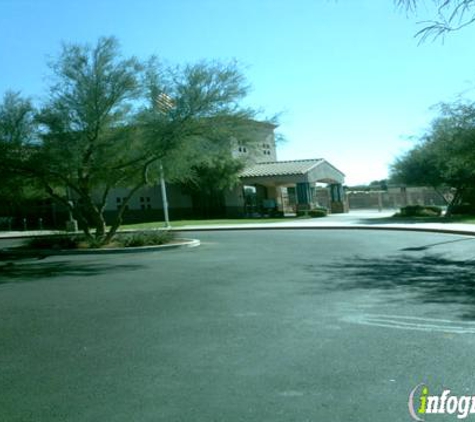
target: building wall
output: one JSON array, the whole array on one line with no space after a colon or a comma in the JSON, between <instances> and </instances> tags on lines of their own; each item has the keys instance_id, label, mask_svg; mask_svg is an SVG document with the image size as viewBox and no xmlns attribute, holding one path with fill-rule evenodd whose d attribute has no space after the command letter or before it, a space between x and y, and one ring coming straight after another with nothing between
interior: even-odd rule
<instances>
[{"instance_id":1,"label":"building wall","mask_svg":"<svg viewBox=\"0 0 475 422\"><path fill-rule=\"evenodd\" d=\"M326 183L336 183L343 184L345 175L338 170L330 164L323 159L323 162L310 171L307 177L311 181L316 181Z\"/></svg>"},{"instance_id":2,"label":"building wall","mask_svg":"<svg viewBox=\"0 0 475 422\"><path fill-rule=\"evenodd\" d=\"M227 207L241 207L241 209L244 205L244 201L243 192L242 193L243 186L241 185L237 185L231 190L226 191L225 194L225 202Z\"/></svg>"},{"instance_id":3,"label":"building wall","mask_svg":"<svg viewBox=\"0 0 475 422\"><path fill-rule=\"evenodd\" d=\"M243 158L252 163L260 163L277 161L276 147L275 142L274 126L269 124L256 122L256 126L254 129L253 135L256 139L252 145L240 145L237 141L233 151L233 156Z\"/></svg>"},{"instance_id":4,"label":"building wall","mask_svg":"<svg viewBox=\"0 0 475 422\"><path fill-rule=\"evenodd\" d=\"M160 185L154 185L156 186L146 187L138 191L131 199L123 219L124 223L129 223L153 221L159 221L164 219L163 205ZM182 192L181 188L177 185L167 184L166 186L169 209L169 214L171 219L183 219L192 217L192 202L190 196ZM105 211L106 221L110 222L115 216L123 200L126 196L128 192L128 188L116 188L111 190L106 206Z\"/></svg>"},{"instance_id":5,"label":"building wall","mask_svg":"<svg viewBox=\"0 0 475 422\"><path fill-rule=\"evenodd\" d=\"M240 145L236 142L232 153L234 157L241 157L250 162L259 163L276 161L277 159L274 130L275 126L267 123L255 122L251 132L256 140L250 145L246 146ZM130 201L124 220L125 222L132 221L153 221L153 219L163 219L163 208L160 184L145 188L137 192ZM172 219L193 217L197 210L193 203L192 196L186 193L177 185L167 184L167 195L170 218ZM224 193L225 209L226 216L231 217L242 216L244 209L244 201L241 184L233 189ZM128 188L118 188L111 190L106 207L106 215L112 217L117 211L128 192Z\"/></svg>"},{"instance_id":6,"label":"building wall","mask_svg":"<svg viewBox=\"0 0 475 422\"><path fill-rule=\"evenodd\" d=\"M388 208L395 209L400 208L406 205L431 205L444 206L446 204L442 197L434 189L427 187L408 187L404 190L399 187L391 187L386 191L379 193L375 191L348 191L347 196L350 209L362 209L379 208L380 200L383 208ZM381 194L381 199L378 198Z\"/></svg>"},{"instance_id":7,"label":"building wall","mask_svg":"<svg viewBox=\"0 0 475 422\"><path fill-rule=\"evenodd\" d=\"M315 189L315 198L317 205L317 206L322 207L329 209L330 209L331 204L330 193L328 188L326 187L317 186Z\"/></svg>"},{"instance_id":8,"label":"building wall","mask_svg":"<svg viewBox=\"0 0 475 422\"><path fill-rule=\"evenodd\" d=\"M144 211L149 210L163 210L163 204L160 185L154 185L156 186L146 187L138 191L130 200L128 210L140 210ZM166 187L168 203L170 207L179 208L191 208L192 204L190 196L182 192L181 188L177 185L167 184ZM118 209L129 191L127 188L115 188L110 192L106 207L106 211L114 211Z\"/></svg>"}]
</instances>

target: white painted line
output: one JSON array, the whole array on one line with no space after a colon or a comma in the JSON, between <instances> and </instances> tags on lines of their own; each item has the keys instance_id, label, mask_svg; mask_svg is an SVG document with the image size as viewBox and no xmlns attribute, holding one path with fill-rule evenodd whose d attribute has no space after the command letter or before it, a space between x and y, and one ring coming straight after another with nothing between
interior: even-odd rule
<instances>
[{"instance_id":1,"label":"white painted line","mask_svg":"<svg viewBox=\"0 0 475 422\"><path fill-rule=\"evenodd\" d=\"M474 322L470 321L456 321L444 319L433 318L402 315L375 314L366 314L372 317L385 318L398 319L402 319L428 321L429 321L452 324L452 323L463 324L464 324L475 327L475 320Z\"/></svg>"},{"instance_id":2,"label":"white painted line","mask_svg":"<svg viewBox=\"0 0 475 422\"><path fill-rule=\"evenodd\" d=\"M416 331L452 333L457 334L475 334L475 324L470 322L455 321L443 319L439 319L416 317L395 315L358 314L360 315L352 315L341 318L345 322L363 325ZM437 321L441 324L436 324Z\"/></svg>"}]
</instances>

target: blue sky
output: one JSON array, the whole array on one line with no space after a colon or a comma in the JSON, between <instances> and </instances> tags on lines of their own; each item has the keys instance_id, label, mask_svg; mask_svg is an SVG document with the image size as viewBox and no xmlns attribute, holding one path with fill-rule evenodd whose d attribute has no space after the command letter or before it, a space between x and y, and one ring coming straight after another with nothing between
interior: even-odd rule
<instances>
[{"instance_id":1,"label":"blue sky","mask_svg":"<svg viewBox=\"0 0 475 422\"><path fill-rule=\"evenodd\" d=\"M472 53L475 25L447 37L445 41L427 42L419 46L414 36L419 27L415 22L431 17L430 10L420 9L418 16L408 16L395 9L392 0L122 0L0 0L0 96L8 89L18 90L39 100L44 91L48 57L53 57L59 52L61 42L95 42L100 35L114 35L120 40L124 54L145 58L154 53L171 64L192 62L202 59L239 60L253 88L247 103L262 110L269 116L282 112L280 130L287 140L278 147L278 159L324 158L347 174L347 184L365 183L387 177L388 166L397 155L411 147L409 136L421 134L436 114L430 107L439 102L453 100L461 93L472 97L475 78L475 57Z\"/></svg>"}]
</instances>

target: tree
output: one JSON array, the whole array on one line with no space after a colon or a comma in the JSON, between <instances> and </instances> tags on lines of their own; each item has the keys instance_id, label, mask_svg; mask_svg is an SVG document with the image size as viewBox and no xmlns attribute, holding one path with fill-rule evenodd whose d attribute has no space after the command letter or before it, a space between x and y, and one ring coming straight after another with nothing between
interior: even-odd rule
<instances>
[{"instance_id":1,"label":"tree","mask_svg":"<svg viewBox=\"0 0 475 422\"><path fill-rule=\"evenodd\" d=\"M245 163L242 159L233 158L229 152L224 154L215 156L211 159L205 162L200 163L192 168L192 174L182 185L183 190L191 196L194 210L202 217L211 218L222 217L224 213L224 198L225 192L238 184L239 179L238 175L245 168Z\"/></svg>"},{"instance_id":2,"label":"tree","mask_svg":"<svg viewBox=\"0 0 475 422\"><path fill-rule=\"evenodd\" d=\"M140 81L138 75L141 69L140 63L134 58L125 59L121 57L116 39L110 38L101 38L95 47L74 45L64 45L60 56L50 64L53 74L53 82L49 88L47 100L42 106L37 116L37 121L41 130L41 141L31 149L28 161L21 167L21 171L40 183L47 193L68 208L81 222L87 236L93 238L90 227L95 227L94 237L99 241L105 238L105 221L103 215L109 189L123 182L137 170L129 167L122 170L116 168L127 159L127 148L133 145L132 134L133 130L128 128L134 101L140 97ZM75 198L76 206L72 205Z\"/></svg>"},{"instance_id":3,"label":"tree","mask_svg":"<svg viewBox=\"0 0 475 422\"><path fill-rule=\"evenodd\" d=\"M463 201L472 201L471 197L475 183L475 103L465 102L459 102L452 104L441 104L440 109L441 115L433 122L429 130L419 141L418 145L401 157L396 160L392 167L392 179L409 185L420 185L431 186L437 189L445 186L453 189L454 194L449 206L449 215L452 208Z\"/></svg>"},{"instance_id":4,"label":"tree","mask_svg":"<svg viewBox=\"0 0 475 422\"><path fill-rule=\"evenodd\" d=\"M415 35L420 37L422 42L428 38L437 38L451 32L459 30L475 22L475 0L431 0L436 9L435 13L436 15L432 20L420 22L426 26ZM394 0L396 5L410 12L415 12L421 2L420 0Z\"/></svg>"},{"instance_id":5,"label":"tree","mask_svg":"<svg viewBox=\"0 0 475 422\"><path fill-rule=\"evenodd\" d=\"M60 56L51 63L53 82L48 91L48 96L36 116L39 136L35 142L30 142L28 134L19 137L20 148L9 147L9 159L0 164L1 167L38 183L51 196L68 208L80 221L87 237L99 243L109 243L119 227L130 200L139 189L157 180L159 164L163 164L169 177L175 181L188 178L192 168L227 150L234 141L252 142L252 126L248 124L255 114L253 110L242 108L240 102L248 92L245 79L235 63L225 64L205 62L181 67L164 67L154 58L143 64L135 58L125 58L121 55L118 42L113 38L100 38L96 46L64 45ZM129 193L122 203L116 219L107 232L104 211L110 190L115 187L129 187Z\"/></svg>"},{"instance_id":6,"label":"tree","mask_svg":"<svg viewBox=\"0 0 475 422\"><path fill-rule=\"evenodd\" d=\"M5 163L11 161L13 153L16 157L21 157L25 154L24 145L31 145L37 138L37 134L35 120L35 115L36 111L30 99L22 97L19 92L8 91L4 95L0 107L0 162ZM0 202L12 208L19 205L32 198L38 197L41 194L31 184L27 183L24 178L7 166L0 166L0 179L2 182L0 185Z\"/></svg>"},{"instance_id":7,"label":"tree","mask_svg":"<svg viewBox=\"0 0 475 422\"><path fill-rule=\"evenodd\" d=\"M381 179L383 180L375 180L371 182L370 181L369 188L371 189L387 191L388 187L387 186L387 180L385 179Z\"/></svg>"}]
</instances>

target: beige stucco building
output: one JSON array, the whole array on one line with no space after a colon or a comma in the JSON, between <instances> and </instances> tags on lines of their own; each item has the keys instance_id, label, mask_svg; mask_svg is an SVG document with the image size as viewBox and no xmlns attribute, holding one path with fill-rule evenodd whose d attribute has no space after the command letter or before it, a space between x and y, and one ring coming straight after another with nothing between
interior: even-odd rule
<instances>
[{"instance_id":1,"label":"beige stucco building","mask_svg":"<svg viewBox=\"0 0 475 422\"><path fill-rule=\"evenodd\" d=\"M209 217L235 217L247 215L265 215L290 213L314 208L320 205L328 205L331 212L346 212L346 204L342 187L345 175L324 159L306 159L290 161L278 161L277 156L275 133L276 126L269 123L255 122L256 128L252 135L258 138L251 146L235 143L232 155L246 161L246 167L240 176L241 183L213 200L212 207L205 212L199 209L198 200L178 185L167 184L167 196L171 219ZM126 220L139 221L163 218L163 203L160 186L156 185L142 189L130 200ZM112 189L106 208L106 213L115 213L128 193L128 189ZM315 188L317 183L328 185L328 204L319 204Z\"/></svg>"}]
</instances>

